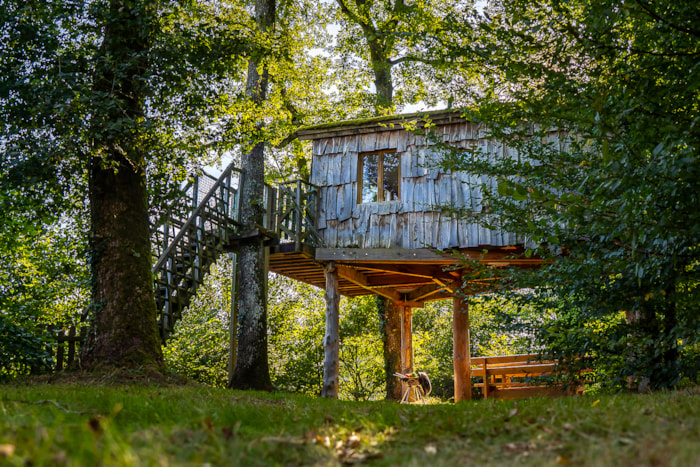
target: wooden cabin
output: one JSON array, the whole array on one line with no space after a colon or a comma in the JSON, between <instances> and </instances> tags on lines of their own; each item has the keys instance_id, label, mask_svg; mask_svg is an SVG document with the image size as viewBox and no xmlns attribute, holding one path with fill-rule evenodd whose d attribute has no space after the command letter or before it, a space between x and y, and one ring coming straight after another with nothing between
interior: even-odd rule
<instances>
[{"instance_id":1,"label":"wooden cabin","mask_svg":"<svg viewBox=\"0 0 700 467\"><path fill-rule=\"evenodd\" d=\"M468 306L456 293L465 272L454 269L457 263L454 251L492 267L512 266L536 267L540 260L522 256L526 240L511 233L484 228L468 216L458 219L440 208L450 205L478 216L484 211L480 185L494 183L490 179L441 170L438 165L443 152L436 142L466 151L476 148L500 156L508 156L508 148L486 137L484 126L465 119L455 111L438 111L418 114L334 123L304 128L297 132L298 139L311 140L313 149L310 182L314 201L297 199L314 219L305 240L275 246L270 257L271 270L326 289L328 307L325 346L326 357L323 394L331 396L337 394L338 348L338 294L350 297L373 294L391 299L402 314L402 369L412 371L411 309L432 300L454 298L454 339L455 401L471 398ZM488 290L488 281L472 280ZM302 229L299 219L295 228Z\"/></svg>"}]
</instances>

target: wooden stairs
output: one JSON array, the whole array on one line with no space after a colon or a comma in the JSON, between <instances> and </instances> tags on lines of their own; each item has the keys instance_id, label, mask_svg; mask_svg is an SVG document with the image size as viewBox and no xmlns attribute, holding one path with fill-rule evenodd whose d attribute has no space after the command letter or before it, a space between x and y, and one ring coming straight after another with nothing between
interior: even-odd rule
<instances>
[{"instance_id":1,"label":"wooden stairs","mask_svg":"<svg viewBox=\"0 0 700 467\"><path fill-rule=\"evenodd\" d=\"M212 264L223 254L235 250L238 238L243 234L242 225L238 222L241 204L240 197L240 188L245 182L244 173L230 164L217 179L205 173L196 177L184 188L183 197L175 203L159 218L152 222L153 273L154 277L159 330L164 341L173 330L174 325L197 291ZM305 245L316 245L319 237L314 230L317 207L318 190L307 182L297 181L274 186L266 185L264 199L266 212L262 227L258 225L258 231L263 232L269 240L268 244L284 245L284 251L302 251Z\"/></svg>"}]
</instances>

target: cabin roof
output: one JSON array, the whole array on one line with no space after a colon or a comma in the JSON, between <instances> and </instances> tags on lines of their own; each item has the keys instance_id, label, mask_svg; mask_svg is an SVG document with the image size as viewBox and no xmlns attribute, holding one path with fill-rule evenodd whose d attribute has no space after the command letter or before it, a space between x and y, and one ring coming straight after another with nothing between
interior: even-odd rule
<instances>
[{"instance_id":1,"label":"cabin roof","mask_svg":"<svg viewBox=\"0 0 700 467\"><path fill-rule=\"evenodd\" d=\"M427 111L405 114L358 119L327 123L302 127L295 132L296 137L301 140L312 140L324 138L346 136L389 131L399 128L416 125L423 128L428 122L435 125L465 121L462 111L450 109Z\"/></svg>"}]
</instances>

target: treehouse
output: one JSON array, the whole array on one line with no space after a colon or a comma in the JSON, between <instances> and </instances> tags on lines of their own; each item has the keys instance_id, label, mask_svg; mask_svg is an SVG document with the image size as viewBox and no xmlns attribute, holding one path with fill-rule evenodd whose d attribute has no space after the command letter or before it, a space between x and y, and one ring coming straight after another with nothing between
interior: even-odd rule
<instances>
[{"instance_id":1,"label":"treehouse","mask_svg":"<svg viewBox=\"0 0 700 467\"><path fill-rule=\"evenodd\" d=\"M338 351L338 298L374 294L387 298L401 315L401 353L403 372L412 372L411 310L429 301L452 298L454 305L454 348L455 400L471 398L468 309L464 297L455 293L466 280L472 289L489 290L489 281L470 277L467 271L460 269L456 253L487 267L536 267L540 260L523 256L525 240L505 231L487 229L475 221L475 216L486 214L480 187L493 180L439 169L445 147L467 152L476 150L498 156L508 156L508 148L486 137L483 126L465 119L454 110L344 122L302 128L295 136L313 142L310 182L298 181L266 189L267 217L256 233L268 239L270 270L325 289L327 301L323 395L337 395ZM237 221L239 187L245 175L230 167L216 180L206 180L207 186L190 188L191 209L179 219L171 218L156 230L154 271L161 328L166 335L217 253L235 250L236 240L244 235ZM455 209L464 215L453 215Z\"/></svg>"},{"instance_id":2,"label":"treehouse","mask_svg":"<svg viewBox=\"0 0 700 467\"><path fill-rule=\"evenodd\" d=\"M483 126L466 120L453 110L328 124L305 128L296 133L299 139L312 141L311 185L317 196L312 229L314 242L294 246L281 244L274 248L270 262L271 270L326 289L328 296L339 294L351 297L373 293L390 299L401 312L402 370L412 372L411 309L431 300L454 299L455 381L456 400L471 397L468 318L467 303L454 293L466 278L472 289L489 290L489 280L470 279L464 270L459 269L456 253L490 267L536 267L540 260L526 257L522 254L525 240L507 232L485 228L475 221L474 216L483 214L486 209L482 202L481 185L495 183L490 179L441 170L439 164L445 150L449 148L467 152L476 150L498 156L507 156L508 149L486 137ZM337 339L337 310L328 309L327 339ZM329 308L336 306L328 299Z\"/></svg>"}]
</instances>

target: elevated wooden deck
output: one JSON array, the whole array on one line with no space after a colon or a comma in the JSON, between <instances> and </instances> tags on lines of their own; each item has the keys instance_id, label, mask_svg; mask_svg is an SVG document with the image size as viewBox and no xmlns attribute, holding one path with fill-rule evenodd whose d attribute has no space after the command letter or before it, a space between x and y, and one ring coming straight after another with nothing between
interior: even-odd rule
<instances>
[{"instance_id":1,"label":"elevated wooden deck","mask_svg":"<svg viewBox=\"0 0 700 467\"><path fill-rule=\"evenodd\" d=\"M307 244L282 243L271 247L270 270L286 276L325 289L324 265L332 261L338 269L339 283L338 293L350 297L374 294L386 297L401 305L421 307L425 302L451 298L460 278L458 254L491 268L516 267L530 268L540 266L541 260L537 258L525 258L523 249L518 247L484 247L441 253L428 249L400 249L320 248L316 248ZM469 280L474 288L487 290L492 279L474 277Z\"/></svg>"}]
</instances>

